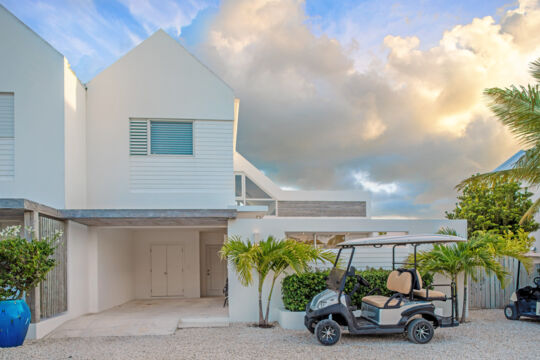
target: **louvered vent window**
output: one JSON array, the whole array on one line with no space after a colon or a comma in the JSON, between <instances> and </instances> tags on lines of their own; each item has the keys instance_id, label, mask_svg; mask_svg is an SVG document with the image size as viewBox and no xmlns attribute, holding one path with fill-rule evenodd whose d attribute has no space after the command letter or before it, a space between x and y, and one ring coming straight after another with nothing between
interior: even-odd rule
<instances>
[{"instance_id":1,"label":"louvered vent window","mask_svg":"<svg viewBox=\"0 0 540 360\"><path fill-rule=\"evenodd\" d=\"M147 120L138 120L130 119L130 155L147 155L148 141Z\"/></svg>"},{"instance_id":2,"label":"louvered vent window","mask_svg":"<svg viewBox=\"0 0 540 360\"><path fill-rule=\"evenodd\" d=\"M150 132L151 154L166 155L193 155L193 122L159 121L150 121Z\"/></svg>"},{"instance_id":3,"label":"louvered vent window","mask_svg":"<svg viewBox=\"0 0 540 360\"><path fill-rule=\"evenodd\" d=\"M130 155L136 156L145 155L193 155L193 122L189 121L170 121L139 119L130 119Z\"/></svg>"},{"instance_id":4,"label":"louvered vent window","mask_svg":"<svg viewBox=\"0 0 540 360\"><path fill-rule=\"evenodd\" d=\"M9 180L14 178L14 147L15 143L14 114L14 93L0 93L0 180Z\"/></svg>"}]
</instances>

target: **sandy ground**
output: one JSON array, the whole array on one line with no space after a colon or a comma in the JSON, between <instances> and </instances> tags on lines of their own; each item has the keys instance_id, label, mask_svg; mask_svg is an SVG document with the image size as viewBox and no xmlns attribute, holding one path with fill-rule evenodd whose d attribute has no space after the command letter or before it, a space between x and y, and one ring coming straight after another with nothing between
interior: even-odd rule
<instances>
[{"instance_id":1,"label":"sandy ground","mask_svg":"<svg viewBox=\"0 0 540 360\"><path fill-rule=\"evenodd\" d=\"M437 329L433 339L428 345L417 345L409 342L401 335L363 337L344 335L337 345L329 347L320 346L314 336L307 331L290 331L276 327L272 329L261 329L250 327L245 324L236 324L226 328L211 328L179 329L172 335L154 336L105 337L85 338L47 339L28 341L22 347L7 349L0 349L0 359L201 359L384 359L491 359L540 359L540 322L534 322L529 320L511 321L505 319L502 310L471 311L471 322L456 328L444 329Z\"/></svg>"}]
</instances>

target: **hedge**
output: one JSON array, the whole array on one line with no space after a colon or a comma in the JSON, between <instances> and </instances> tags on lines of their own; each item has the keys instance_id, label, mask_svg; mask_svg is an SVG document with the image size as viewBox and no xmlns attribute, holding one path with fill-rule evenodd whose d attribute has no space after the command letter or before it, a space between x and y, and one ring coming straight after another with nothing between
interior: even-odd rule
<instances>
[{"instance_id":1,"label":"hedge","mask_svg":"<svg viewBox=\"0 0 540 360\"><path fill-rule=\"evenodd\" d=\"M282 296L285 309L292 311L304 311L307 305L315 295L326 289L326 279L329 273L329 269L325 271L309 272L298 274L289 275L282 280ZM371 286L370 288L361 286L352 297L352 303L360 309L361 303L361 298L374 288L378 288L382 291L374 293L378 295L391 296L393 292L388 290L386 287L387 278L391 270L377 269L370 269L362 271L357 271L357 273L367 280ZM349 277L346 282L345 293L350 293L355 285L355 278ZM422 274L422 278L424 283L428 284L432 283L432 276L429 274Z\"/></svg>"}]
</instances>

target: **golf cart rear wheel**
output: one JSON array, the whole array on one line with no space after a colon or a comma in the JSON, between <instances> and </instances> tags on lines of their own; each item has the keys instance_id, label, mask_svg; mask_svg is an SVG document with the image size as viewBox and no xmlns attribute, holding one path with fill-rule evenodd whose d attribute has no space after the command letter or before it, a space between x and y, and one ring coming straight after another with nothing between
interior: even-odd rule
<instances>
[{"instance_id":1,"label":"golf cart rear wheel","mask_svg":"<svg viewBox=\"0 0 540 360\"><path fill-rule=\"evenodd\" d=\"M505 306L504 311L505 317L510 320L518 320L520 316L517 313L515 305L512 304Z\"/></svg>"},{"instance_id":2,"label":"golf cart rear wheel","mask_svg":"<svg viewBox=\"0 0 540 360\"><path fill-rule=\"evenodd\" d=\"M318 340L322 345L328 346L336 344L340 339L341 333L341 329L338 323L330 319L326 319L319 322L315 328L315 333Z\"/></svg>"},{"instance_id":3,"label":"golf cart rear wheel","mask_svg":"<svg viewBox=\"0 0 540 360\"><path fill-rule=\"evenodd\" d=\"M429 342L432 338L434 334L434 329L431 323L423 318L419 318L414 320L410 322L407 328L407 335L409 340L414 343L421 344L425 344Z\"/></svg>"}]
</instances>

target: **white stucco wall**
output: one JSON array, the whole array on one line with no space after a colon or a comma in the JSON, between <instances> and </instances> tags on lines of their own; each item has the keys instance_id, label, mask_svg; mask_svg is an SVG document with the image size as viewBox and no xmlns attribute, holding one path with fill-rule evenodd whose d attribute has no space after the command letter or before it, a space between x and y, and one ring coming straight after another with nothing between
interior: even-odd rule
<instances>
[{"instance_id":1,"label":"white stucco wall","mask_svg":"<svg viewBox=\"0 0 540 360\"><path fill-rule=\"evenodd\" d=\"M0 92L14 92L15 134L15 175L13 179L0 181L0 198L25 198L63 209L65 195L64 186L64 57L25 25L0 5Z\"/></svg>"},{"instance_id":2,"label":"white stucco wall","mask_svg":"<svg viewBox=\"0 0 540 360\"><path fill-rule=\"evenodd\" d=\"M237 219L229 222L228 236L238 235L245 239L257 241L271 235L284 239L286 232L379 232L388 231L405 232L412 234L435 233L442 227L452 227L460 234L466 235L466 220L391 220L356 218L281 218L246 219ZM229 265L229 310L231 321L256 321L258 317L257 286L243 287L237 279L234 269ZM281 296L281 283L279 282L275 285L271 307L270 320L277 320L278 314L277 310L283 306ZM355 255L357 265L360 269L362 263L373 266L372 259L373 255L371 249L364 262L359 255ZM265 299L269 290L270 282L265 283L263 295ZM381 252L388 253L391 257L391 250L381 248ZM391 263L387 261L382 265Z\"/></svg>"},{"instance_id":3,"label":"white stucco wall","mask_svg":"<svg viewBox=\"0 0 540 360\"><path fill-rule=\"evenodd\" d=\"M233 141L234 95L231 89L166 33L160 30L106 69L87 84L88 203L89 208L224 208L234 204L233 173ZM188 179L194 173L202 174L191 187L185 187L183 181L176 181L177 188L171 191L170 187L163 191L155 188L150 191L138 188L134 191L130 190L129 118L187 119L195 121L195 154L193 158L154 156L155 166L161 166L160 159L165 162L175 159L176 171L183 171ZM219 130L207 139L197 137L204 134L202 130L221 122L227 123L226 129ZM149 164L134 164L141 167Z\"/></svg>"},{"instance_id":4,"label":"white stucco wall","mask_svg":"<svg viewBox=\"0 0 540 360\"><path fill-rule=\"evenodd\" d=\"M105 228L97 228L98 242L98 304L97 311L101 311L126 302L135 298L135 289L134 264L133 260L134 250L131 231L127 229Z\"/></svg>"},{"instance_id":5,"label":"white stucco wall","mask_svg":"<svg viewBox=\"0 0 540 360\"><path fill-rule=\"evenodd\" d=\"M66 60L64 63L64 103L65 127L65 208L70 208L81 209L86 208L87 183L86 160L87 155L86 148L86 90L74 74Z\"/></svg>"},{"instance_id":6,"label":"white stucco wall","mask_svg":"<svg viewBox=\"0 0 540 360\"><path fill-rule=\"evenodd\" d=\"M199 245L199 231L191 229L176 229L172 228L166 229L152 228L150 229L135 229L132 231L135 249L134 252L135 276L136 281L135 288L135 294L136 298L141 299L151 298L151 257L150 250L152 245L182 245L184 248L184 257L185 263L183 269L184 298L196 298L200 297Z\"/></svg>"}]
</instances>

